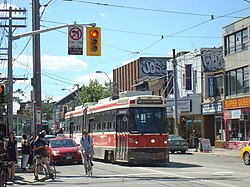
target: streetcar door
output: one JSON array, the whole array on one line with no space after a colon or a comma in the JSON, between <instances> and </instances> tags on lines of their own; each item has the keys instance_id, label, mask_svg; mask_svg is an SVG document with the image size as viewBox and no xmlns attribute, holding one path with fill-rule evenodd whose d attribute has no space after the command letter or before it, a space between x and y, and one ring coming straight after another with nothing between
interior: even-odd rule
<instances>
[{"instance_id":1,"label":"streetcar door","mask_svg":"<svg viewBox=\"0 0 250 187\"><path fill-rule=\"evenodd\" d=\"M116 156L117 160L126 161L128 160L128 116L126 115L119 115L116 117L117 131L117 154Z\"/></svg>"}]
</instances>

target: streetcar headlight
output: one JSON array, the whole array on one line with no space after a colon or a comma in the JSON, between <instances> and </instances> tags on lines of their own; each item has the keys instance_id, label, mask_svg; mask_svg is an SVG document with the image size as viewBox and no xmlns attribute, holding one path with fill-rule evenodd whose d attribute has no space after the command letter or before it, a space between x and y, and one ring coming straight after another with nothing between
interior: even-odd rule
<instances>
[{"instance_id":1,"label":"streetcar headlight","mask_svg":"<svg viewBox=\"0 0 250 187\"><path fill-rule=\"evenodd\" d=\"M167 144L167 141L165 139L164 144Z\"/></svg>"},{"instance_id":2,"label":"streetcar headlight","mask_svg":"<svg viewBox=\"0 0 250 187\"><path fill-rule=\"evenodd\" d=\"M154 144L155 143L155 139L151 139L151 143Z\"/></svg>"},{"instance_id":3,"label":"streetcar headlight","mask_svg":"<svg viewBox=\"0 0 250 187\"><path fill-rule=\"evenodd\" d=\"M54 156L58 156L59 155L59 151L52 151L52 152Z\"/></svg>"},{"instance_id":4,"label":"streetcar headlight","mask_svg":"<svg viewBox=\"0 0 250 187\"><path fill-rule=\"evenodd\" d=\"M138 142L136 139L135 144L139 144L139 140Z\"/></svg>"}]
</instances>

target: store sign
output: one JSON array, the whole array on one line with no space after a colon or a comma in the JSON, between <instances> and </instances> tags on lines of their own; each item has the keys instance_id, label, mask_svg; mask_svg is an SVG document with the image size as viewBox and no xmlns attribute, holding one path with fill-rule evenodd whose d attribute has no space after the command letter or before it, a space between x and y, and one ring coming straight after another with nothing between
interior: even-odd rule
<instances>
[{"instance_id":1,"label":"store sign","mask_svg":"<svg viewBox=\"0 0 250 187\"><path fill-rule=\"evenodd\" d=\"M224 111L223 110L222 102L217 102L215 103L203 104L202 107L202 114L209 114L216 113Z\"/></svg>"},{"instance_id":2,"label":"store sign","mask_svg":"<svg viewBox=\"0 0 250 187\"><path fill-rule=\"evenodd\" d=\"M241 114L241 110L232 110L231 113L231 119L240 119Z\"/></svg>"},{"instance_id":3,"label":"store sign","mask_svg":"<svg viewBox=\"0 0 250 187\"><path fill-rule=\"evenodd\" d=\"M247 98L243 98L229 99L224 101L224 109L240 108L250 107L250 97L245 97Z\"/></svg>"},{"instance_id":4,"label":"store sign","mask_svg":"<svg viewBox=\"0 0 250 187\"><path fill-rule=\"evenodd\" d=\"M177 109L178 109L182 112L190 112L191 110L191 100L180 100L182 101L177 101ZM167 112L173 112L174 102L175 101L167 101Z\"/></svg>"}]
</instances>

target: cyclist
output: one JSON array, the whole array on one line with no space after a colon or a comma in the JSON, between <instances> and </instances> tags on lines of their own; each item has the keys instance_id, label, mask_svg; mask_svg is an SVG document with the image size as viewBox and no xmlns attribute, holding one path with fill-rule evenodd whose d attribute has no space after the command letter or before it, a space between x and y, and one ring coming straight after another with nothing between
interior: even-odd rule
<instances>
[{"instance_id":1,"label":"cyclist","mask_svg":"<svg viewBox=\"0 0 250 187\"><path fill-rule=\"evenodd\" d=\"M85 170L85 174L87 174L87 155L88 153L91 160L91 164L93 167L92 159L93 161L93 139L88 135L88 131L85 129L84 131L83 129L83 134L81 139L80 140L80 144L82 145L84 152L83 151L84 166Z\"/></svg>"},{"instance_id":2,"label":"cyclist","mask_svg":"<svg viewBox=\"0 0 250 187\"><path fill-rule=\"evenodd\" d=\"M35 166L38 166L36 167L35 168L35 176L34 180L38 180L38 171L40 170L40 166L43 162L44 163L47 169L50 178L53 179L53 174L49 165L48 159L49 159L48 155L44 157L43 157L42 153L43 149L46 149L46 142L44 140L44 133L39 133L37 138L34 142L34 148L35 162Z\"/></svg>"}]
</instances>

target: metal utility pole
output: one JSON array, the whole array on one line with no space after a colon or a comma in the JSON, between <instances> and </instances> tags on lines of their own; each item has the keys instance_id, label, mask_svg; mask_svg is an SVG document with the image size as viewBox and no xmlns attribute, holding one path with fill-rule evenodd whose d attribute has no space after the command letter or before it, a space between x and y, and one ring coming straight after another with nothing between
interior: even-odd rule
<instances>
[{"instance_id":1,"label":"metal utility pole","mask_svg":"<svg viewBox=\"0 0 250 187\"><path fill-rule=\"evenodd\" d=\"M175 131L177 135L179 134L178 123L178 117L177 104L178 90L177 75L177 62L175 58L175 49L173 49L173 62L172 60L173 65L174 81L174 107L175 123Z\"/></svg>"},{"instance_id":2,"label":"metal utility pole","mask_svg":"<svg viewBox=\"0 0 250 187\"><path fill-rule=\"evenodd\" d=\"M0 9L0 12L8 13L9 16L7 17L0 17L0 19L6 20L7 21L8 19L8 25L0 25L0 27L6 27L10 28L8 30L8 78L2 78L0 79L1 81L5 80L5 82L7 89L8 102L7 109L7 133L13 130L13 80L18 80L15 78L13 78L13 74L12 57L13 57L12 52L12 45L13 29L14 27L14 30L19 27L26 27L26 25L20 25L22 24L15 25L14 26L13 21L18 20L25 20L26 18L22 16L18 16L13 16L13 13L17 14L15 13L24 13L27 11L24 9L16 9L12 10L12 7L9 7L9 9ZM17 79L20 80L26 80L24 79Z\"/></svg>"},{"instance_id":3,"label":"metal utility pole","mask_svg":"<svg viewBox=\"0 0 250 187\"><path fill-rule=\"evenodd\" d=\"M33 88L34 94L34 118L35 130L34 134L36 134L36 127L40 125L41 125L42 114L41 109L41 76L40 49L40 37L38 37L38 41L34 36L33 45L33 56L34 54L33 61L34 69L33 73L34 73L32 80L31 80ZM13 36L11 41L15 40L28 36L33 36L40 35L40 33L42 33L59 29L76 25L76 23L72 24L70 24L62 25L54 27L41 30L37 30L37 29L31 32L29 32ZM96 26L96 24L94 23L90 23L88 24L77 24L82 26L83 27L91 26L92 27ZM33 27L35 23L35 21L34 20L33 23ZM33 0L34 3L37 0Z\"/></svg>"},{"instance_id":4,"label":"metal utility pole","mask_svg":"<svg viewBox=\"0 0 250 187\"><path fill-rule=\"evenodd\" d=\"M34 107L33 109L35 129L34 130L34 137L36 136L37 130L36 126L42 125L42 112L41 105L42 107L41 96L41 65L40 38L40 34L35 34L37 35L33 35L33 78L31 84L32 82L34 97ZM39 0L32 0L32 31L40 30L40 4Z\"/></svg>"}]
</instances>

